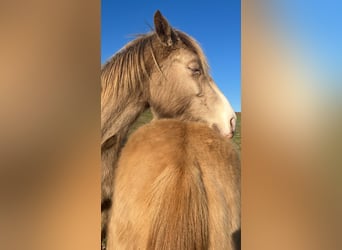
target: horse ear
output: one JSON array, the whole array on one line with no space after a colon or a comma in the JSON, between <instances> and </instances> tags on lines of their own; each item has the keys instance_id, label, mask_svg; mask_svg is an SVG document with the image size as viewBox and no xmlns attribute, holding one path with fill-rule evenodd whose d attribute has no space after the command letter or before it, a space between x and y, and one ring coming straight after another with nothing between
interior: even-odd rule
<instances>
[{"instance_id":1,"label":"horse ear","mask_svg":"<svg viewBox=\"0 0 342 250\"><path fill-rule=\"evenodd\" d=\"M173 44L173 39L172 39L174 35L172 29L172 28L166 19L161 13L158 9L154 15L154 20L155 30L158 37L163 44L167 46L172 46Z\"/></svg>"}]
</instances>

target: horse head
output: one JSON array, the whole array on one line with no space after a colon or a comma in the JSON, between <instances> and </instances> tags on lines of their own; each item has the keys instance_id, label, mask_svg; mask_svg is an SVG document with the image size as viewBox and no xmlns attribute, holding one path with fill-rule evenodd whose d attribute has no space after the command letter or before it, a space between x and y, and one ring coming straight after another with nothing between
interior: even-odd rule
<instances>
[{"instance_id":1,"label":"horse head","mask_svg":"<svg viewBox=\"0 0 342 250\"><path fill-rule=\"evenodd\" d=\"M155 36L151 41L151 58L155 67L151 70L149 86L149 103L155 118L174 118L182 120L198 121L207 123L212 128L219 131L222 135L231 138L234 134L236 119L236 115L227 99L219 89L212 78L209 73L209 67L203 51L195 40L188 35L172 27L159 11L154 14Z\"/></svg>"}]
</instances>

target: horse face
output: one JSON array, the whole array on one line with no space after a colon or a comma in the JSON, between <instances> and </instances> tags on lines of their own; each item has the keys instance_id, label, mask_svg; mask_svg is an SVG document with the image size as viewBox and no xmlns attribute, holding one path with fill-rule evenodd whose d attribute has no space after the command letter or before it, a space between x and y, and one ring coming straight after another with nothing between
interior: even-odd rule
<instances>
[{"instance_id":1,"label":"horse face","mask_svg":"<svg viewBox=\"0 0 342 250\"><path fill-rule=\"evenodd\" d=\"M176 118L184 120L188 120L201 121L206 123L211 127L218 130L222 135L231 138L235 129L236 115L228 101L216 85L209 75L206 74L199 57L194 53L186 49L179 49L171 54L168 59L160 64L160 68L161 72L155 71L152 76L152 80L150 86L152 112L156 118Z\"/></svg>"},{"instance_id":2,"label":"horse face","mask_svg":"<svg viewBox=\"0 0 342 250\"><path fill-rule=\"evenodd\" d=\"M236 115L228 101L216 85L208 73L208 71L203 53L196 42L183 33L174 31L169 25L165 18L158 12L155 15L155 23L156 33L160 43L160 48L169 51L167 55L157 63L154 55L155 67L151 75L150 88L150 105L153 113L156 118L175 118L183 120L189 120L205 122L211 127L217 130L224 136L231 138L235 129Z\"/></svg>"}]
</instances>

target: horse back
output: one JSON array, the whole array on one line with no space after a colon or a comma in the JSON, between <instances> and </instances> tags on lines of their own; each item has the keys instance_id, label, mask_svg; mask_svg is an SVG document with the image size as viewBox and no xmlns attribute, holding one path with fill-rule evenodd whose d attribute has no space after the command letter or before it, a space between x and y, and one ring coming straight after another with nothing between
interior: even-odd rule
<instances>
[{"instance_id":1,"label":"horse back","mask_svg":"<svg viewBox=\"0 0 342 250\"><path fill-rule=\"evenodd\" d=\"M204 124L171 120L161 120L150 123L139 129L132 135L124 148L115 174L113 202L113 213L110 220L108 240L108 249L159 249L164 250L178 249L182 250L195 249L232 249L232 235L240 226L240 165L239 158L232 144Z\"/></svg>"}]
</instances>

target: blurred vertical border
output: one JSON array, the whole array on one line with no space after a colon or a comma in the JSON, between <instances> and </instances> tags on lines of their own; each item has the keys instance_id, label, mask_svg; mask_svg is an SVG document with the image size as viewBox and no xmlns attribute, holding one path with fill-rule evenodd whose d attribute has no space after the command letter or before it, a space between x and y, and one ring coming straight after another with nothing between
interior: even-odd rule
<instances>
[{"instance_id":1,"label":"blurred vertical border","mask_svg":"<svg viewBox=\"0 0 342 250\"><path fill-rule=\"evenodd\" d=\"M0 176L0 249L100 249L100 80L100 1L44 1L40 0L10 1L5 0L0 2L0 121L0 155L1 159Z\"/></svg>"},{"instance_id":2,"label":"blurred vertical border","mask_svg":"<svg viewBox=\"0 0 342 250\"><path fill-rule=\"evenodd\" d=\"M341 223L341 172L341 106L341 64L342 60L341 39L341 3L336 1L261 1L243 0L242 8L242 135L242 249L312 250L317 249L341 249L340 227Z\"/></svg>"}]
</instances>

